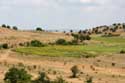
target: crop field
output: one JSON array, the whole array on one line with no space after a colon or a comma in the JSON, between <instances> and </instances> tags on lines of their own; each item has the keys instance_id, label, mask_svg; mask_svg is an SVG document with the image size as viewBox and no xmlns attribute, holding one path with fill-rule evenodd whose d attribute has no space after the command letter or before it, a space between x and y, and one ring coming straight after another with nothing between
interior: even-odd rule
<instances>
[{"instance_id":1,"label":"crop field","mask_svg":"<svg viewBox=\"0 0 125 83\"><path fill-rule=\"evenodd\" d=\"M125 38L119 37L107 37L109 38L101 37L95 37L91 38L95 41L97 41L101 42L96 44L80 45L67 45L63 46L59 45L49 46L51 45L44 47L23 47L15 49L13 49L17 52L27 54L37 55L50 56L61 56L76 57L92 57L103 54L115 54L120 52L120 51L125 49Z\"/></svg>"}]
</instances>

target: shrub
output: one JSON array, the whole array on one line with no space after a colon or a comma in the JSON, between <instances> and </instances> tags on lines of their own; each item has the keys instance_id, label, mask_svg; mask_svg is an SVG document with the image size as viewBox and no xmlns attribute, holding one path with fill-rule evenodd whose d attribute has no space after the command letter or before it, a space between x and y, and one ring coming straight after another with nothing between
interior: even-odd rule
<instances>
[{"instance_id":1,"label":"shrub","mask_svg":"<svg viewBox=\"0 0 125 83\"><path fill-rule=\"evenodd\" d=\"M115 66L117 64L113 63L112 62L112 66Z\"/></svg>"},{"instance_id":2,"label":"shrub","mask_svg":"<svg viewBox=\"0 0 125 83\"><path fill-rule=\"evenodd\" d=\"M123 49L122 51L121 49L120 54L125 54L125 51Z\"/></svg>"},{"instance_id":3,"label":"shrub","mask_svg":"<svg viewBox=\"0 0 125 83\"><path fill-rule=\"evenodd\" d=\"M38 28L37 26L36 31L43 31L43 29L39 27Z\"/></svg>"},{"instance_id":4,"label":"shrub","mask_svg":"<svg viewBox=\"0 0 125 83\"><path fill-rule=\"evenodd\" d=\"M84 82L87 83L94 83L92 81L92 77L91 77L87 78L88 79Z\"/></svg>"},{"instance_id":5,"label":"shrub","mask_svg":"<svg viewBox=\"0 0 125 83\"><path fill-rule=\"evenodd\" d=\"M69 83L67 82L61 77L59 77L54 81L51 83Z\"/></svg>"},{"instance_id":6,"label":"shrub","mask_svg":"<svg viewBox=\"0 0 125 83\"><path fill-rule=\"evenodd\" d=\"M47 76L45 72L41 72L37 80L36 80L32 83L51 83Z\"/></svg>"},{"instance_id":7,"label":"shrub","mask_svg":"<svg viewBox=\"0 0 125 83\"><path fill-rule=\"evenodd\" d=\"M2 44L2 48L7 49L9 48L8 44L6 43L4 44Z\"/></svg>"},{"instance_id":8,"label":"shrub","mask_svg":"<svg viewBox=\"0 0 125 83\"><path fill-rule=\"evenodd\" d=\"M35 47L44 47L45 45L44 44L37 40L32 40L29 45Z\"/></svg>"},{"instance_id":9,"label":"shrub","mask_svg":"<svg viewBox=\"0 0 125 83\"><path fill-rule=\"evenodd\" d=\"M86 37L86 40L90 40L91 38L88 34Z\"/></svg>"},{"instance_id":10,"label":"shrub","mask_svg":"<svg viewBox=\"0 0 125 83\"><path fill-rule=\"evenodd\" d=\"M24 70L24 69L10 68L9 70L5 75L4 81L7 83L30 83L31 79L31 75L28 74L27 71Z\"/></svg>"},{"instance_id":11,"label":"shrub","mask_svg":"<svg viewBox=\"0 0 125 83\"><path fill-rule=\"evenodd\" d=\"M66 40L62 39L58 39L56 42L57 45L67 45L68 44Z\"/></svg>"},{"instance_id":12,"label":"shrub","mask_svg":"<svg viewBox=\"0 0 125 83\"><path fill-rule=\"evenodd\" d=\"M13 26L14 31L15 30L17 30L19 29L15 26Z\"/></svg>"},{"instance_id":13,"label":"shrub","mask_svg":"<svg viewBox=\"0 0 125 83\"><path fill-rule=\"evenodd\" d=\"M70 77L76 78L78 73L79 73L79 70L77 66L76 65L71 68L72 74L72 76Z\"/></svg>"}]
</instances>

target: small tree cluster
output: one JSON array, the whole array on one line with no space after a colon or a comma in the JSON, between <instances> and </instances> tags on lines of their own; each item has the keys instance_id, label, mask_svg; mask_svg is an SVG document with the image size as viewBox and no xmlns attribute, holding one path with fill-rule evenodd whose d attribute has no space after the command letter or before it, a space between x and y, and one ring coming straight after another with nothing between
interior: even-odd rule
<instances>
[{"instance_id":1,"label":"small tree cluster","mask_svg":"<svg viewBox=\"0 0 125 83\"><path fill-rule=\"evenodd\" d=\"M44 47L46 45L41 42L37 40L32 40L31 42L27 42L27 46L40 47Z\"/></svg>"},{"instance_id":2,"label":"small tree cluster","mask_svg":"<svg viewBox=\"0 0 125 83\"><path fill-rule=\"evenodd\" d=\"M73 36L75 40L82 42L85 40L90 40L92 38L88 35L78 34L72 34L72 36Z\"/></svg>"},{"instance_id":3,"label":"small tree cluster","mask_svg":"<svg viewBox=\"0 0 125 83\"><path fill-rule=\"evenodd\" d=\"M11 29L11 26L4 24L3 23L1 27ZM17 30L18 30L18 27L14 26L13 25L12 29Z\"/></svg>"},{"instance_id":4,"label":"small tree cluster","mask_svg":"<svg viewBox=\"0 0 125 83\"><path fill-rule=\"evenodd\" d=\"M5 83L30 83L31 79L31 75L28 74L27 71L26 71L23 69L14 68L10 68L8 72L5 74L5 78L4 79Z\"/></svg>"},{"instance_id":5,"label":"small tree cluster","mask_svg":"<svg viewBox=\"0 0 125 83\"><path fill-rule=\"evenodd\" d=\"M75 40L69 41L67 41L64 39L58 39L55 43L58 45L77 45L79 43Z\"/></svg>"},{"instance_id":6,"label":"small tree cluster","mask_svg":"<svg viewBox=\"0 0 125 83\"><path fill-rule=\"evenodd\" d=\"M15 67L9 69L9 70L5 75L4 79L5 83L69 83L67 82L61 77L59 77L53 81L51 81L48 77L45 72L43 72L39 73L39 77L37 79L33 80L31 78L32 76L30 74L29 75L25 69L13 68Z\"/></svg>"}]
</instances>

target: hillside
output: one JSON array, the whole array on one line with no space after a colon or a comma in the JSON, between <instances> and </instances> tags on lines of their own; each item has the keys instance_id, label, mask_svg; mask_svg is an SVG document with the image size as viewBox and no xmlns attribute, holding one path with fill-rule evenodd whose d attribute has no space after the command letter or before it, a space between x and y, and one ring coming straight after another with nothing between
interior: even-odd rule
<instances>
[{"instance_id":1,"label":"hillside","mask_svg":"<svg viewBox=\"0 0 125 83\"><path fill-rule=\"evenodd\" d=\"M68 36L63 33L59 33L49 32L41 32L31 31L27 31L15 30L4 28L1 27L0 30L0 41L1 39L0 43L7 43L11 45L15 45L21 43L33 40L40 40L42 42L47 42L45 43L53 42L58 39L61 38L63 38L67 40L71 40L71 36Z\"/></svg>"}]
</instances>

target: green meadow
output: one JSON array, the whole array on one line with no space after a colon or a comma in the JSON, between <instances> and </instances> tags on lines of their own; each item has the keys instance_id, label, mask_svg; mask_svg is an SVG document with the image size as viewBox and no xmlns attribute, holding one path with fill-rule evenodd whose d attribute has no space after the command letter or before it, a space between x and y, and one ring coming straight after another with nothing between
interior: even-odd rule
<instances>
[{"instance_id":1,"label":"green meadow","mask_svg":"<svg viewBox=\"0 0 125 83\"><path fill-rule=\"evenodd\" d=\"M52 45L54 46L49 45L45 47L22 47L14 49L14 51L21 53L34 55L47 56L57 56L72 57L91 57L107 54L114 54L118 53L122 50L125 50L125 38L121 37L99 37L95 36L91 38L93 39L92 40L98 41L101 42L96 44L80 45L63 45L65 46L61 45Z\"/></svg>"}]
</instances>

